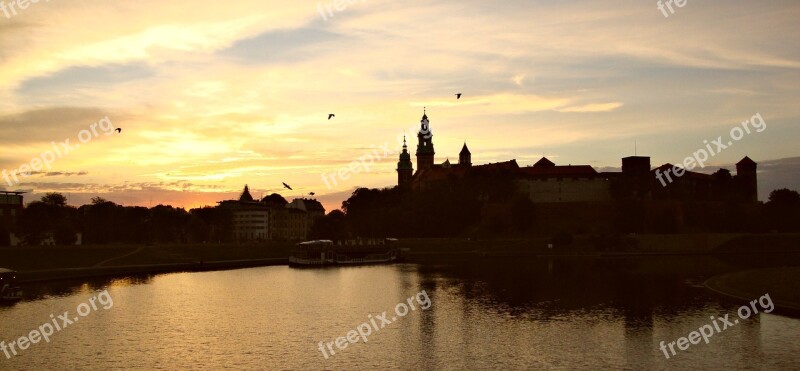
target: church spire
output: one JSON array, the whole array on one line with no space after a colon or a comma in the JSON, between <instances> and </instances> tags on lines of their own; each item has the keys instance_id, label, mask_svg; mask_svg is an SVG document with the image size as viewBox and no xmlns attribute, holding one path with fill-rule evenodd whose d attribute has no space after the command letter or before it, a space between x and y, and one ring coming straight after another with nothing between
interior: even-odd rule
<instances>
[{"instance_id":1,"label":"church spire","mask_svg":"<svg viewBox=\"0 0 800 371\"><path fill-rule=\"evenodd\" d=\"M461 151L460 150L459 159L459 165L466 166L468 167L472 165L471 160L471 153L467 147L466 142L464 142L464 144Z\"/></svg>"},{"instance_id":2,"label":"church spire","mask_svg":"<svg viewBox=\"0 0 800 371\"><path fill-rule=\"evenodd\" d=\"M408 188L410 185L413 173L413 163L412 165L410 154L408 153L406 141L406 137L404 134L404 139L403 144L402 151L400 155L397 169L398 175L398 185L402 188Z\"/></svg>"},{"instance_id":3,"label":"church spire","mask_svg":"<svg viewBox=\"0 0 800 371\"><path fill-rule=\"evenodd\" d=\"M239 199L239 201L244 202L253 202L254 200L249 191L249 186L247 185L245 185L244 190Z\"/></svg>"}]
</instances>

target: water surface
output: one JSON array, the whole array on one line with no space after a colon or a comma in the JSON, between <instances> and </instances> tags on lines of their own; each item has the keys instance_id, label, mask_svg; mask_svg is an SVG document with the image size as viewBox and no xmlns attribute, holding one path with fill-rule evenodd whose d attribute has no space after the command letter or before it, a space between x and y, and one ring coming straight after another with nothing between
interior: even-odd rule
<instances>
[{"instance_id":1,"label":"water surface","mask_svg":"<svg viewBox=\"0 0 800 371\"><path fill-rule=\"evenodd\" d=\"M75 307L106 288L113 299L112 309L99 309L53 335L50 343L39 342L8 361L0 352L0 369L216 369L225 368L248 369L600 369L797 369L800 365L800 320L769 314L753 317L712 337L710 344L697 344L667 360L658 348L659 341L671 342L710 322L709 317L735 313L737 307L695 286L711 275L755 264L751 261L724 261L713 258L662 257L635 259L517 259L446 260L424 264L321 269L293 269L283 266L212 272L168 274L144 277L27 287L28 300L11 307L0 308L0 339L8 343L68 310L74 318ZM332 341L385 310L392 316L395 306L424 290L433 304L426 310L418 308L368 336L368 342L352 344L326 359L317 344Z\"/></svg>"}]
</instances>

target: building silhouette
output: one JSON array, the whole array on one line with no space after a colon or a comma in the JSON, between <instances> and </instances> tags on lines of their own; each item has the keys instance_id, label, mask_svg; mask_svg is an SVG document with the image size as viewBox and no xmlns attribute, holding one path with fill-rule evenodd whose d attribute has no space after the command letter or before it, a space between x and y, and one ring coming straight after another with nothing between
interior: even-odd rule
<instances>
[{"instance_id":1,"label":"building silhouette","mask_svg":"<svg viewBox=\"0 0 800 371\"><path fill-rule=\"evenodd\" d=\"M15 192L4 191L0 191L0 223L8 229L15 225L18 216L22 211L24 207L23 204L23 194L26 192L13 191Z\"/></svg>"},{"instance_id":2,"label":"building silhouette","mask_svg":"<svg viewBox=\"0 0 800 371\"><path fill-rule=\"evenodd\" d=\"M407 149L406 139L404 135L402 151L399 158L398 166L397 170L398 174L398 185L402 188L406 189L410 187L413 174L413 165L411 161L410 155Z\"/></svg>"},{"instance_id":3,"label":"building silhouette","mask_svg":"<svg viewBox=\"0 0 800 371\"><path fill-rule=\"evenodd\" d=\"M751 204L757 203L757 164L747 156L736 165L736 175L732 175L725 168L711 174L684 170L667 163L652 169L650 156L631 156L622 158L621 172L599 172L590 165L558 165L545 157L528 166L520 166L515 159L503 162L476 165L472 163L472 155L465 142L459 154L458 164L451 164L448 158L441 164L436 163L431 122L424 111L417 136L417 170L413 169L405 140L398 164L398 187L413 191L422 191L444 185L456 179L468 179L470 174L479 174L509 179L513 181L519 193L527 197L542 212L576 219L576 223L597 225L609 220L621 202L643 202L642 217L654 225L661 214L677 221L677 229L682 229L688 206L694 207L701 205L712 207L730 203ZM669 183L659 180L658 175L668 170L679 170L683 175L679 177L673 175ZM497 205L486 205L485 209L504 209Z\"/></svg>"},{"instance_id":4,"label":"building silhouette","mask_svg":"<svg viewBox=\"0 0 800 371\"><path fill-rule=\"evenodd\" d=\"M246 184L244 189L238 200L228 200L219 202L219 207L227 209L231 211L233 239L239 242L281 240L306 240L316 218L324 216L325 210L321 203L317 200L302 198L295 199L290 203L278 194L272 194L260 200L255 200L250 193L249 188Z\"/></svg>"}]
</instances>

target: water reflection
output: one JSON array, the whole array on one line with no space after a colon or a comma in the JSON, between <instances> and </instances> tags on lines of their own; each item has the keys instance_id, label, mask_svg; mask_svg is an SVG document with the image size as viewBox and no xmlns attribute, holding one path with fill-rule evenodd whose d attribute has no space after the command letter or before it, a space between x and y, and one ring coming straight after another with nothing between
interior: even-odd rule
<instances>
[{"instance_id":1,"label":"water reflection","mask_svg":"<svg viewBox=\"0 0 800 371\"><path fill-rule=\"evenodd\" d=\"M673 341L709 322L709 316L735 312L737 306L714 297L694 284L716 274L742 269L753 261L705 257L654 257L633 259L555 258L509 259L492 258L431 260L423 264L310 270L270 267L217 272L183 273L25 287L30 298L13 308L0 308L0 341L24 334L54 313L73 308L93 291L108 288L115 303L114 309L98 313L46 344L38 344L10 362L0 358L0 368L49 368L63 364L80 364L89 369L216 368L276 369L431 368L449 369L522 368L546 369L607 368L650 369L681 368L785 368L799 364L796 345L800 337L800 320L770 315L755 317L714 337L711 344L696 345L667 361L658 349L659 341ZM368 343L358 342L325 361L317 346L319 341L331 341L367 320L367 315L387 311L424 289L434 304L429 310L413 312L370 336ZM782 258L781 265L793 262Z\"/></svg>"},{"instance_id":2,"label":"water reflection","mask_svg":"<svg viewBox=\"0 0 800 371\"><path fill-rule=\"evenodd\" d=\"M571 258L451 260L447 264L419 266L419 273L431 276L440 275L451 278L450 282L458 288L459 294L468 299L483 301L493 308L502 308L512 315L529 314L533 308L541 318L557 317L565 312L600 306L609 306L635 321L652 317L654 311L667 316L676 314L701 307L709 301L709 295L701 284L708 278L715 275L755 267L795 264L800 266L800 260L795 256L772 259L742 258L735 262L709 257L666 256L639 258Z\"/></svg>"},{"instance_id":3,"label":"water reflection","mask_svg":"<svg viewBox=\"0 0 800 371\"><path fill-rule=\"evenodd\" d=\"M153 275L140 275L136 276L111 278L101 278L86 280L67 280L42 283L24 284L24 301L33 301L47 299L53 297L63 297L72 295L79 292L83 292L100 291L108 287L116 286L121 287L142 284L147 284L151 282Z\"/></svg>"}]
</instances>

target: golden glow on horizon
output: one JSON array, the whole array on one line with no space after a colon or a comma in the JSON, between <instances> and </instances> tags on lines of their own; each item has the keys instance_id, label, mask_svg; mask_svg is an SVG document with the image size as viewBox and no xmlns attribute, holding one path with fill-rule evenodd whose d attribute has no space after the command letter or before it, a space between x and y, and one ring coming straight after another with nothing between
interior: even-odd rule
<instances>
[{"instance_id":1,"label":"golden glow on horizon","mask_svg":"<svg viewBox=\"0 0 800 371\"><path fill-rule=\"evenodd\" d=\"M476 163L518 159L523 166L543 153L564 162L616 167L634 140L658 163L676 161L719 132L759 111L767 114L771 129L714 159L720 164L732 163L745 154L764 160L796 155L791 138L800 134L792 123L800 119L800 73L796 23L800 5L782 1L770 7L753 4L698 5L666 20L652 4L576 1L520 5L447 1L436 3L375 1L358 4L323 22L313 1L289 2L246 0L220 6L219 2L177 0L168 4L153 0L104 3L81 1L42 3L0 24L0 121L9 138L0 149L0 165L11 170L68 137L75 143L78 132L107 114L123 133L95 139L54 163L51 172L89 172L85 175L36 175L11 188L115 197L133 204L164 203L203 205L237 194L245 183L262 193L281 192L289 199L316 191L327 207L337 206L355 186L387 187L395 183L396 152L372 168L327 190L320 174L334 172L375 148L386 145L399 152L398 135L407 132L411 152L422 107L428 107L439 162L456 158L462 142L468 142ZM759 20L758 34L741 29L743 16ZM283 192L281 181L294 185L296 192Z\"/></svg>"}]
</instances>

